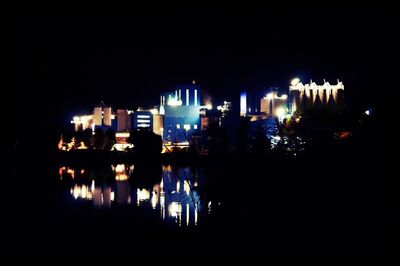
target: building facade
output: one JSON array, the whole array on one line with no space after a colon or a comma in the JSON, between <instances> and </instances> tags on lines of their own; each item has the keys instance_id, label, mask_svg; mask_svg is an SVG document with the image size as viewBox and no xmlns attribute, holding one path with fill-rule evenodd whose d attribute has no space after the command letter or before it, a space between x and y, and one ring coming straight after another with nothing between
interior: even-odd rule
<instances>
[{"instance_id":1,"label":"building facade","mask_svg":"<svg viewBox=\"0 0 400 266\"><path fill-rule=\"evenodd\" d=\"M261 113L269 115L278 117L283 115L287 113L288 111L288 107L287 103L288 97L286 94L278 95L278 93L276 90L267 94L265 97L261 98L260 103L261 108Z\"/></svg>"},{"instance_id":2,"label":"building facade","mask_svg":"<svg viewBox=\"0 0 400 266\"><path fill-rule=\"evenodd\" d=\"M201 98L201 90L199 85L193 84L184 84L175 87L173 91L161 94L160 99L160 114L164 114L163 140L169 142L187 142L190 136L195 133L200 131L200 118Z\"/></svg>"},{"instance_id":3,"label":"building facade","mask_svg":"<svg viewBox=\"0 0 400 266\"><path fill-rule=\"evenodd\" d=\"M132 111L130 111L126 109L117 109L117 131L127 131L131 129L131 117Z\"/></svg>"},{"instance_id":4,"label":"building facade","mask_svg":"<svg viewBox=\"0 0 400 266\"><path fill-rule=\"evenodd\" d=\"M77 131L84 130L89 128L93 130L93 131L97 128L101 128L105 130L110 128L116 131L118 126L117 119L117 115L113 114L111 106L106 106L102 101L100 104L95 106L93 110L92 114L81 115L79 116L74 116L70 124L74 124L74 130Z\"/></svg>"},{"instance_id":5,"label":"building facade","mask_svg":"<svg viewBox=\"0 0 400 266\"><path fill-rule=\"evenodd\" d=\"M293 82L289 88L290 106L291 112L299 111L304 112L312 111L321 112L336 113L340 113L344 111L344 87L343 83L338 80L336 85L332 85L328 82L324 81L324 84L318 85L314 82L310 81L310 84L304 84L297 80Z\"/></svg>"}]
</instances>

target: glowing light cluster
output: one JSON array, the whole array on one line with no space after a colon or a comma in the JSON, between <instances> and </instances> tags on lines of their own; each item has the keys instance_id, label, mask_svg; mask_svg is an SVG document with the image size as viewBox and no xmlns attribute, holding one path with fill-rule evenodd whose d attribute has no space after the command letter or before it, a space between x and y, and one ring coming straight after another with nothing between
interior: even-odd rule
<instances>
[{"instance_id":1,"label":"glowing light cluster","mask_svg":"<svg viewBox=\"0 0 400 266\"><path fill-rule=\"evenodd\" d=\"M172 98L168 100L167 105L172 106L180 106L182 105L182 101L180 100L175 99L177 98Z\"/></svg>"}]
</instances>

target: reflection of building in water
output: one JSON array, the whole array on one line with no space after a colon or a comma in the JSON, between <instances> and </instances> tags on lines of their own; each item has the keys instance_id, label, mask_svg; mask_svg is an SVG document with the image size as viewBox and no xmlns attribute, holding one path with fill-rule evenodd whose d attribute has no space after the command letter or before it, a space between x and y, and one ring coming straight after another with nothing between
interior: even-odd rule
<instances>
[{"instance_id":1,"label":"reflection of building in water","mask_svg":"<svg viewBox=\"0 0 400 266\"><path fill-rule=\"evenodd\" d=\"M107 187L95 186L93 193L93 202L94 206L99 207L103 206L106 207L111 207L111 201L115 200L114 199L114 192L112 192L111 187Z\"/></svg>"},{"instance_id":2,"label":"reflection of building in water","mask_svg":"<svg viewBox=\"0 0 400 266\"><path fill-rule=\"evenodd\" d=\"M116 181L116 203L118 204L122 204L131 203L131 189L128 180L123 180L125 181Z\"/></svg>"},{"instance_id":3,"label":"reflection of building in water","mask_svg":"<svg viewBox=\"0 0 400 266\"><path fill-rule=\"evenodd\" d=\"M197 225L198 213L200 205L199 196L196 191L192 191L192 188L197 186L197 180L189 167L184 168L174 169L170 166L163 166L161 182L147 187L131 187L132 183L129 179L135 167L121 164L111 167L115 174L115 180L110 183L106 183L98 181L99 177L88 175L96 175L97 171L86 171L82 169L78 169L60 168L60 174L67 174L75 176L77 173L81 174L85 174L88 181L84 184L78 184L76 179L72 179L74 183L70 189L71 196L77 200L92 200L94 207L112 207L113 204L134 204L142 208L147 208L158 213L163 220L169 220L175 222L180 226L185 225Z\"/></svg>"}]
</instances>

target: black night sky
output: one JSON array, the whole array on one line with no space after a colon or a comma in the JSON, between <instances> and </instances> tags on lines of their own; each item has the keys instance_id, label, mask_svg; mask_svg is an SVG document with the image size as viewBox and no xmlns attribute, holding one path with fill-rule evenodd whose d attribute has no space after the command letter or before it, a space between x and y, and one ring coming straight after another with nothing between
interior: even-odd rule
<instances>
[{"instance_id":1,"label":"black night sky","mask_svg":"<svg viewBox=\"0 0 400 266\"><path fill-rule=\"evenodd\" d=\"M119 9L87 10L12 10L9 15L15 22L14 64L12 70L16 77L16 89L11 92L12 100L16 106L32 108L44 115L50 124L67 122L73 114L90 110L92 106L102 100L112 106L133 108L158 104L160 92L170 89L174 85L195 80L216 100L233 99L242 89L261 89L276 86L286 90L291 79L296 76L307 82L311 79L320 83L324 78L332 83L338 78L344 81L346 92L346 100L352 108L363 108L380 104L381 97L377 97L377 93L389 94L391 85L392 29L392 19L388 11L373 9L200 9L131 10Z\"/></svg>"}]
</instances>

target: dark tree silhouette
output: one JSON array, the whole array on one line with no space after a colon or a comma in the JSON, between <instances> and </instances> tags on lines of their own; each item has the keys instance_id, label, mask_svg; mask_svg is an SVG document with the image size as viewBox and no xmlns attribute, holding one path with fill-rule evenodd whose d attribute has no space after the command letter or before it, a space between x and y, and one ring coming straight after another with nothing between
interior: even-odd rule
<instances>
[{"instance_id":1,"label":"dark tree silhouette","mask_svg":"<svg viewBox=\"0 0 400 266\"><path fill-rule=\"evenodd\" d=\"M95 148L99 150L103 150L104 148L105 141L105 136L104 131L100 128L96 128L95 131L95 139L94 144Z\"/></svg>"},{"instance_id":2,"label":"dark tree silhouette","mask_svg":"<svg viewBox=\"0 0 400 266\"><path fill-rule=\"evenodd\" d=\"M252 146L252 152L257 155L265 155L270 149L270 142L268 138L267 137L266 129L263 125L259 123L256 127L253 133Z\"/></svg>"},{"instance_id":3,"label":"dark tree silhouette","mask_svg":"<svg viewBox=\"0 0 400 266\"><path fill-rule=\"evenodd\" d=\"M133 131L132 131L129 138L128 137L128 142L134 145L133 151L140 156L146 157L147 156L158 156L161 154L162 148L162 137L149 130L135 130Z\"/></svg>"},{"instance_id":4,"label":"dark tree silhouette","mask_svg":"<svg viewBox=\"0 0 400 266\"><path fill-rule=\"evenodd\" d=\"M108 128L105 133L105 138L104 149L107 150L111 150L116 141L115 135L115 131L113 129L109 128Z\"/></svg>"},{"instance_id":5,"label":"dark tree silhouette","mask_svg":"<svg viewBox=\"0 0 400 266\"><path fill-rule=\"evenodd\" d=\"M248 117L241 117L239 123L238 130L237 128L236 147L237 151L239 155L248 153L249 139L249 137L250 121Z\"/></svg>"},{"instance_id":6,"label":"dark tree silhouette","mask_svg":"<svg viewBox=\"0 0 400 266\"><path fill-rule=\"evenodd\" d=\"M86 147L91 147L93 145L92 141L91 141L93 137L92 130L91 128L88 128L84 130L82 136L82 140L84 143Z\"/></svg>"}]
</instances>

